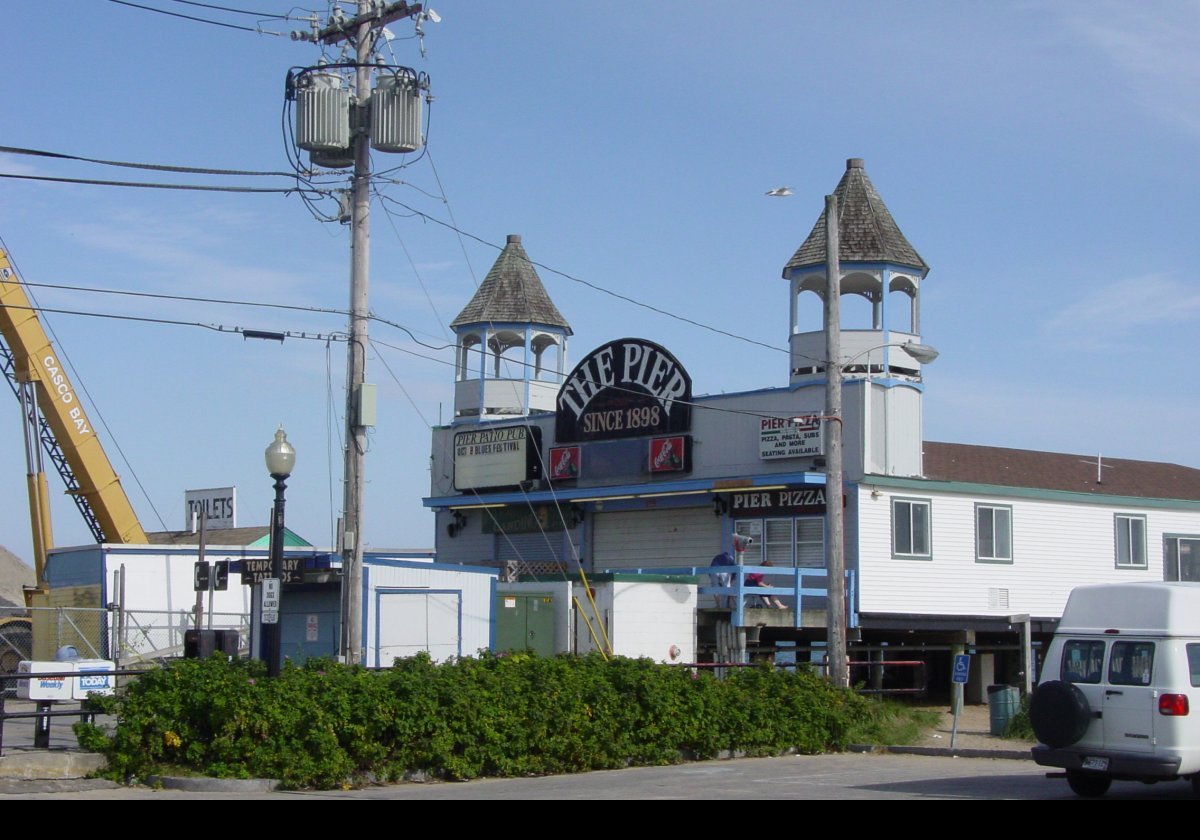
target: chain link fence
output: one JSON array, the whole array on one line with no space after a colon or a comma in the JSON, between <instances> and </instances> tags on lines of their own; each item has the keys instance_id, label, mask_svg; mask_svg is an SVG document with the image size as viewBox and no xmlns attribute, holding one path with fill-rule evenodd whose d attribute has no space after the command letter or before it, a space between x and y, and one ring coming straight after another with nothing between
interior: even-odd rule
<instances>
[{"instance_id":1,"label":"chain link fence","mask_svg":"<svg viewBox=\"0 0 1200 840\"><path fill-rule=\"evenodd\" d=\"M16 672L19 662L31 657L33 645L32 619L27 609L14 607L0 607L0 674Z\"/></svg>"},{"instance_id":2,"label":"chain link fence","mask_svg":"<svg viewBox=\"0 0 1200 840\"><path fill-rule=\"evenodd\" d=\"M195 627L195 617L191 610L159 611L66 607L4 608L0 609L0 673L15 673L21 660L54 660L60 648L73 646L80 658L113 660L122 666L153 662L184 655L185 632ZM234 630L238 632L242 651L247 650L249 638L249 616L241 613L215 613L210 616L205 614L202 626L216 630Z\"/></svg>"},{"instance_id":3,"label":"chain link fence","mask_svg":"<svg viewBox=\"0 0 1200 840\"><path fill-rule=\"evenodd\" d=\"M133 666L142 662L155 662L168 658L184 656L185 633L195 627L194 615L190 610L164 611L128 610L123 612L113 611L112 637L116 642L113 648L117 660L122 667ZM249 615L240 613L213 613L204 615L203 627L215 630L236 630L239 634L240 648L243 653L248 649L249 635Z\"/></svg>"}]
</instances>

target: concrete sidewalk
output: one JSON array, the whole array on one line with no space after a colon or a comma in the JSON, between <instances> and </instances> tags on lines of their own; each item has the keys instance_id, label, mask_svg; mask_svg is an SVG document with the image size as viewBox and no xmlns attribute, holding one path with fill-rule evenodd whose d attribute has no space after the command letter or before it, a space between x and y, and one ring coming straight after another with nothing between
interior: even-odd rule
<instances>
[{"instance_id":1,"label":"concrete sidewalk","mask_svg":"<svg viewBox=\"0 0 1200 840\"><path fill-rule=\"evenodd\" d=\"M965 757L1031 760L1031 750L1036 741L1006 739L990 734L990 713L987 705L968 705L963 707L959 716L956 734L954 730L954 714L945 706L928 708L939 713L939 721L916 744L904 746L892 746L872 749L879 751L919 755L955 755Z\"/></svg>"},{"instance_id":2,"label":"concrete sidewalk","mask_svg":"<svg viewBox=\"0 0 1200 840\"><path fill-rule=\"evenodd\" d=\"M50 717L50 747L46 749L34 748L35 718L24 718L4 721L3 734L3 753L0 757L0 784L11 781L60 780L79 780L104 767L105 762L102 756L80 750L72 727L81 717ZM35 712L38 706L35 702L5 698L4 708L6 712ZM77 703L56 704L55 708L68 709L79 708Z\"/></svg>"}]
</instances>

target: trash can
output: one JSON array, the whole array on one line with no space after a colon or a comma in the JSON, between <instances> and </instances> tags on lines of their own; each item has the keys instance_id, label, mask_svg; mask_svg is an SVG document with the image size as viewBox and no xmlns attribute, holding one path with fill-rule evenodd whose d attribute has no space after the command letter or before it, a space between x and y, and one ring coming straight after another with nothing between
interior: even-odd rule
<instances>
[{"instance_id":1,"label":"trash can","mask_svg":"<svg viewBox=\"0 0 1200 840\"><path fill-rule=\"evenodd\" d=\"M999 736L1003 734L1012 718L1016 715L1020 708L1020 690L1016 687L1005 685L992 685L987 687L990 724L990 735Z\"/></svg>"}]
</instances>

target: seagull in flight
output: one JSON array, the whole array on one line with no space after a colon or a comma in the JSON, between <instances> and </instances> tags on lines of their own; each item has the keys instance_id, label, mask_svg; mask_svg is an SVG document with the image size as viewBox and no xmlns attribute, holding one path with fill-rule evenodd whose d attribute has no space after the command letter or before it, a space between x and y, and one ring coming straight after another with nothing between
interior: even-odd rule
<instances>
[{"instance_id":1,"label":"seagull in flight","mask_svg":"<svg viewBox=\"0 0 1200 840\"><path fill-rule=\"evenodd\" d=\"M772 189L766 192L765 195L775 197L786 197L795 194L791 187L787 186L780 186Z\"/></svg>"}]
</instances>

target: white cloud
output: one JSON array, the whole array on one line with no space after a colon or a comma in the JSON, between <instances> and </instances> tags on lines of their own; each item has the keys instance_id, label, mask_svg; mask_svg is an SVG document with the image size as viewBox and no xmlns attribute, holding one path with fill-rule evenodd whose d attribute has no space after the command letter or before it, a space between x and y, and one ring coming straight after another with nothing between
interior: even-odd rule
<instances>
[{"instance_id":1,"label":"white cloud","mask_svg":"<svg viewBox=\"0 0 1200 840\"><path fill-rule=\"evenodd\" d=\"M1088 1L1080 3L1051 3L1048 8L1059 11L1068 27L1093 44L1125 77L1131 92L1141 105L1165 120L1179 123L1200 135L1200 53L1195 48L1195 33L1200 27L1200 2L1187 1L1127 3L1120 0Z\"/></svg>"},{"instance_id":2,"label":"white cloud","mask_svg":"<svg viewBox=\"0 0 1200 840\"><path fill-rule=\"evenodd\" d=\"M1165 275L1157 274L1118 280L1096 289L1094 293L1066 307L1045 322L1042 332L1049 337L1056 337L1068 344L1087 346L1098 346L1116 337L1123 337L1161 325L1193 321L1200 312L1200 290Z\"/></svg>"},{"instance_id":3,"label":"white cloud","mask_svg":"<svg viewBox=\"0 0 1200 840\"><path fill-rule=\"evenodd\" d=\"M22 175L37 175L41 174L37 168L33 165L33 158L0 153L0 171L11 174Z\"/></svg>"}]
</instances>

